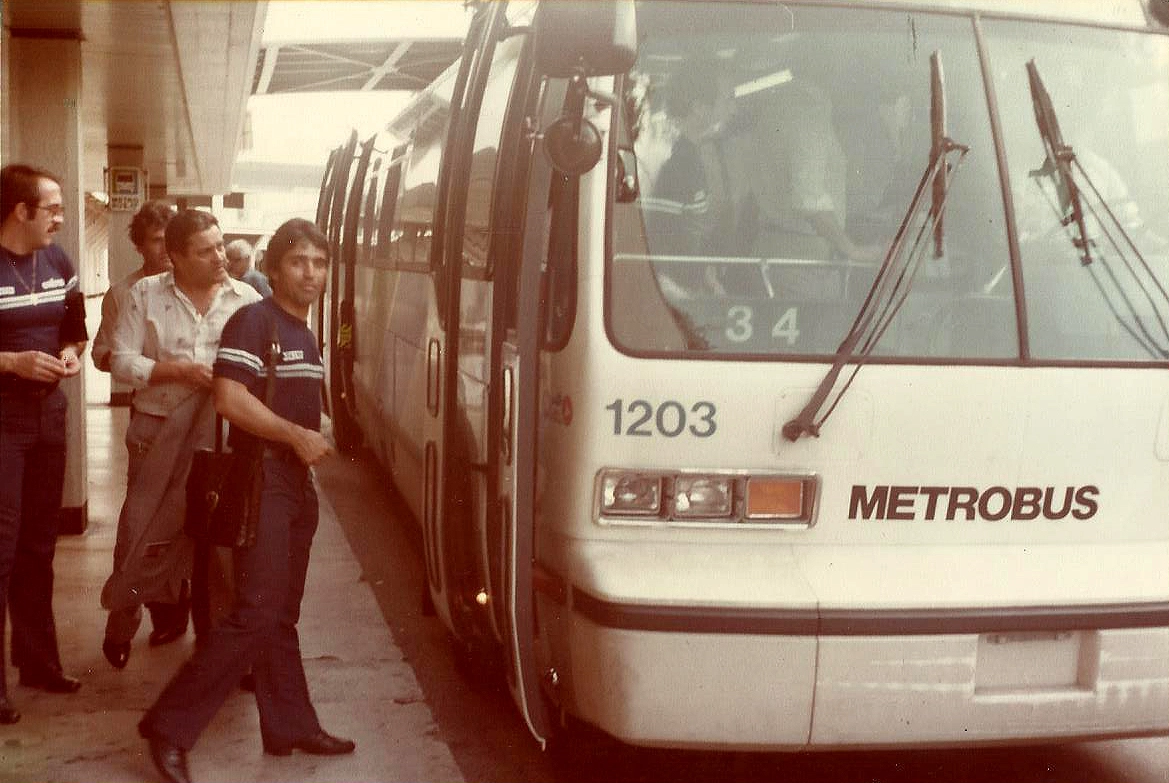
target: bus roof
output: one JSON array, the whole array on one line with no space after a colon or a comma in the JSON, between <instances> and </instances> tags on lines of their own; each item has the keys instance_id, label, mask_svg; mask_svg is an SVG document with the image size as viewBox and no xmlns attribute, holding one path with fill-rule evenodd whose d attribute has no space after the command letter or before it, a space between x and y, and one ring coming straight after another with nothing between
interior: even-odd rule
<instances>
[{"instance_id":1,"label":"bus roof","mask_svg":"<svg viewBox=\"0 0 1169 783\"><path fill-rule=\"evenodd\" d=\"M916 2L903 0L869 0L873 5L900 6L936 9L941 8L965 11L976 11L994 15L1034 17L1129 26L1147 26L1150 22L1150 17L1146 12L1146 2L1161 2L1165 0L920 0Z\"/></svg>"}]
</instances>

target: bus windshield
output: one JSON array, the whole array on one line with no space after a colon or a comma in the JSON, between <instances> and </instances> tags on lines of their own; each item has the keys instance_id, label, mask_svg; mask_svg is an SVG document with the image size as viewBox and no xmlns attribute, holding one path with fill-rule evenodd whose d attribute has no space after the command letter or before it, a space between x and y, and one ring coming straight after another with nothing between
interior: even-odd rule
<instances>
[{"instance_id":1,"label":"bus windshield","mask_svg":"<svg viewBox=\"0 0 1169 783\"><path fill-rule=\"evenodd\" d=\"M871 350L873 360L1012 361L1024 359L1163 361L1125 326L1169 318L1169 302L1139 296L1143 286L1124 279L1103 294L1092 278L1125 277L1125 254L1100 239L1096 255L1112 265L1086 270L1064 219L1029 172L1042 167L1045 155L1028 87L1027 60L1037 59L1071 145L1089 131L1078 115L1095 116L1111 135L1077 151L1103 195L1137 233L1133 238L1156 278L1165 260L1166 210L1156 208L1155 195L1169 189L1169 141L1163 122L1167 87L1166 38L1132 32L997 20L983 22L994 89L985 84L974 22L964 15L799 5L653 2L638 6L639 59L623 85L642 189L637 201L614 205L608 293L610 334L625 351L703 356L814 357L836 354L861 309L927 167L940 121L947 137L969 149L945 193L943 230L920 243L921 263ZM998 93L1005 151L997 152L988 109ZM650 297L664 304L669 319L639 318L636 303ZM942 62L943 117L937 117L937 84L931 94L931 56ZM1015 214L1021 274L1013 264L1007 221ZM1106 170L1096 157L1114 159Z\"/></svg>"},{"instance_id":2,"label":"bus windshield","mask_svg":"<svg viewBox=\"0 0 1169 783\"><path fill-rule=\"evenodd\" d=\"M1162 290L1167 280L1169 215L1163 203L1169 188L1169 131L1164 120L1169 107L1169 38L1138 33L1084 28L1058 29L1046 24L987 22L985 26L1017 223L1032 356L1051 359L1162 360L1169 355L1169 308ZM1037 120L1027 72L1029 65L1043 82L1069 160L1069 183L1052 167ZM1077 224L1073 214L1073 196L1080 197L1082 218Z\"/></svg>"}]
</instances>

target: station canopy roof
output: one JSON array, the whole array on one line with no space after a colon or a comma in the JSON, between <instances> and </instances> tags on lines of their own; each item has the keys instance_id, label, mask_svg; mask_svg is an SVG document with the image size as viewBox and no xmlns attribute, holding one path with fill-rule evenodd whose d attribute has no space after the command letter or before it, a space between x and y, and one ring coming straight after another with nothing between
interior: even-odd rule
<instances>
[{"instance_id":1,"label":"station canopy roof","mask_svg":"<svg viewBox=\"0 0 1169 783\"><path fill-rule=\"evenodd\" d=\"M261 48L252 85L252 94L259 95L281 93L336 91L416 91L428 85L460 55L461 40L446 38L389 38L374 40L319 41L269 43Z\"/></svg>"},{"instance_id":2,"label":"station canopy roof","mask_svg":"<svg viewBox=\"0 0 1169 783\"><path fill-rule=\"evenodd\" d=\"M229 190L232 168L241 138L252 75L260 43L267 3L248 0L217 2L94 0L1 0L3 23L14 46L21 39L33 41L71 40L80 42L81 74L82 187L88 191L105 191L104 168L108 156L122 151L139 156L152 188L173 195L220 193Z\"/></svg>"}]
</instances>

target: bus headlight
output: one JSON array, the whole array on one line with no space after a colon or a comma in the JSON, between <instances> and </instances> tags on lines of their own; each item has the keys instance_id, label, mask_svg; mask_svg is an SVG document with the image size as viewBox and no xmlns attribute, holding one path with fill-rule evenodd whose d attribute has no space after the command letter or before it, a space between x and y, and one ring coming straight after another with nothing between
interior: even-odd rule
<instances>
[{"instance_id":1,"label":"bus headlight","mask_svg":"<svg viewBox=\"0 0 1169 783\"><path fill-rule=\"evenodd\" d=\"M601 513L607 515L660 516L662 508L662 479L660 475L650 475L631 472L608 471L603 475L601 490Z\"/></svg>"},{"instance_id":2,"label":"bus headlight","mask_svg":"<svg viewBox=\"0 0 1169 783\"><path fill-rule=\"evenodd\" d=\"M678 518L730 518L734 505L734 478L727 476L678 475L675 480L674 515Z\"/></svg>"},{"instance_id":3,"label":"bus headlight","mask_svg":"<svg viewBox=\"0 0 1169 783\"><path fill-rule=\"evenodd\" d=\"M601 525L661 525L690 527L725 526L766 528L805 529L814 526L819 492L819 478L813 474L750 473L745 471L686 472L669 470L606 468L597 473L595 488L595 519Z\"/></svg>"}]
</instances>

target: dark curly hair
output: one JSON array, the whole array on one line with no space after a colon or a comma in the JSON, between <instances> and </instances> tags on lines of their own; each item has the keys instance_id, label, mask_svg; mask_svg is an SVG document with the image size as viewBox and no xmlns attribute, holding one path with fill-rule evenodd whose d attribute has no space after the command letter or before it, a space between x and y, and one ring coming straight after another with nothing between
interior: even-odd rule
<instances>
[{"instance_id":1,"label":"dark curly hair","mask_svg":"<svg viewBox=\"0 0 1169 783\"><path fill-rule=\"evenodd\" d=\"M141 245L149 233L158 229L165 229L177 212L171 204L161 200L151 200L143 204L133 217L129 226L129 236L131 241L136 247Z\"/></svg>"}]
</instances>

